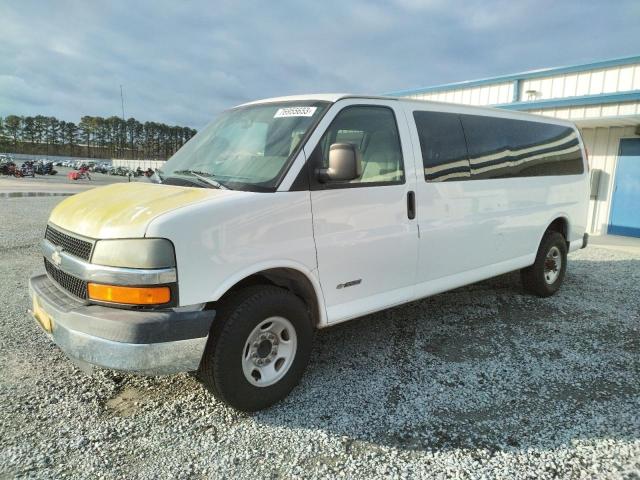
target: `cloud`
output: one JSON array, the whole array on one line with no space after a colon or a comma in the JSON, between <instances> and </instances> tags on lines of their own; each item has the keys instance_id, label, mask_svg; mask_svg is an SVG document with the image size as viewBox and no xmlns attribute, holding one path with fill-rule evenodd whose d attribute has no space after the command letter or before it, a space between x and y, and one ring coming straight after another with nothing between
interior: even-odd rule
<instances>
[{"instance_id":1,"label":"cloud","mask_svg":"<svg viewBox=\"0 0 640 480\"><path fill-rule=\"evenodd\" d=\"M309 92L348 91L359 93L376 93L638 53L634 44L640 12L634 0L606 4L601 2L534 0L473 0L454 2L439 0L344 1L302 2L223 1L213 2L128 1L92 2L74 1L42 2L26 0L0 3L0 117L12 113L26 115L43 114L77 122L82 115L120 115L120 84L124 86L126 116L199 128L222 110L256 98Z\"/></svg>"}]
</instances>

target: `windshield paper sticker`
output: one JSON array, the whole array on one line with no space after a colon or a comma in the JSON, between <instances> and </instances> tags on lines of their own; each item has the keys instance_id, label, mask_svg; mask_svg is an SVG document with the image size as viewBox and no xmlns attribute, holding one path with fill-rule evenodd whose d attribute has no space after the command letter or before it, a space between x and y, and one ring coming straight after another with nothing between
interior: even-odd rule
<instances>
[{"instance_id":1,"label":"windshield paper sticker","mask_svg":"<svg viewBox=\"0 0 640 480\"><path fill-rule=\"evenodd\" d=\"M298 117L309 117L313 116L317 108L318 107L312 107L302 106L300 107L293 107L281 108L277 110L273 118Z\"/></svg>"}]
</instances>

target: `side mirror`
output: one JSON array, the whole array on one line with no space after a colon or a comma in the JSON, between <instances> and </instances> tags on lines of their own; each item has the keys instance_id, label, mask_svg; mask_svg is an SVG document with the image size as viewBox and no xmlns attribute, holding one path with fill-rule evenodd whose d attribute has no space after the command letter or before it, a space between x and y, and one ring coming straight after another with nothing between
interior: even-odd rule
<instances>
[{"instance_id":1,"label":"side mirror","mask_svg":"<svg viewBox=\"0 0 640 480\"><path fill-rule=\"evenodd\" d=\"M359 149L354 145L347 143L337 143L331 145L329 151L329 164L328 168L321 168L317 170L318 179L322 182L333 181L345 181L357 179L362 174L361 157Z\"/></svg>"}]
</instances>

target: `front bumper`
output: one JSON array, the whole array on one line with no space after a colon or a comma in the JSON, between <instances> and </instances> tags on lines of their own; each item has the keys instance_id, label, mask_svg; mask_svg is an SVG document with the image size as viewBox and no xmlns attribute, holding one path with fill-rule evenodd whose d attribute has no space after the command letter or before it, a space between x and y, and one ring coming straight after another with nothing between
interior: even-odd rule
<instances>
[{"instance_id":1,"label":"front bumper","mask_svg":"<svg viewBox=\"0 0 640 480\"><path fill-rule=\"evenodd\" d=\"M197 369L204 351L215 312L210 310L194 312L177 312L170 310L125 310L96 305L89 305L64 293L45 274L29 279L29 290L34 308L33 314L47 317L46 322L41 318L36 318L56 344L70 357L81 362L112 369L151 375L170 374Z\"/></svg>"}]
</instances>

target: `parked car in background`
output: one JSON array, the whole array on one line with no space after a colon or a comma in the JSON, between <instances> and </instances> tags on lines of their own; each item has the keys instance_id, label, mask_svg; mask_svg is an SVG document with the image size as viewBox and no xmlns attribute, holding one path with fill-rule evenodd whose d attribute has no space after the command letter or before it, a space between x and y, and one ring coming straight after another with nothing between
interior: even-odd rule
<instances>
[{"instance_id":1,"label":"parked car in background","mask_svg":"<svg viewBox=\"0 0 640 480\"><path fill-rule=\"evenodd\" d=\"M137 170L131 169L127 167L122 166L118 166L116 167L112 167L110 171L108 173L112 175L123 176L127 176L136 177L140 175L140 174Z\"/></svg>"},{"instance_id":2,"label":"parked car in background","mask_svg":"<svg viewBox=\"0 0 640 480\"><path fill-rule=\"evenodd\" d=\"M26 161L22 163L20 170L23 177L35 177L35 171L34 162L32 161Z\"/></svg>"},{"instance_id":3,"label":"parked car in background","mask_svg":"<svg viewBox=\"0 0 640 480\"><path fill-rule=\"evenodd\" d=\"M271 99L242 105L226 112L184 145L154 177L161 183L117 183L66 198L52 211L42 247L47 274L29 279L34 315L48 334L71 357L94 365L146 374L163 374L196 370L201 381L221 400L240 410L252 411L270 406L288 394L301 378L310 356L314 330L519 269L525 290L543 298L557 292L566 276L567 253L585 247L589 184L584 146L577 128L569 121L502 110L412 100L341 95L312 95Z\"/></svg>"},{"instance_id":4,"label":"parked car in background","mask_svg":"<svg viewBox=\"0 0 640 480\"><path fill-rule=\"evenodd\" d=\"M35 173L39 175L54 175L58 172L53 168L54 164L53 162L45 160L38 160L34 164Z\"/></svg>"},{"instance_id":5,"label":"parked car in background","mask_svg":"<svg viewBox=\"0 0 640 480\"><path fill-rule=\"evenodd\" d=\"M16 172L16 165L13 159L10 155L6 155L2 154L0 157L0 175L14 176Z\"/></svg>"},{"instance_id":6,"label":"parked car in background","mask_svg":"<svg viewBox=\"0 0 640 480\"><path fill-rule=\"evenodd\" d=\"M107 173L109 169L110 165L105 162L99 162L89 166L89 170L92 172L101 173Z\"/></svg>"}]
</instances>

